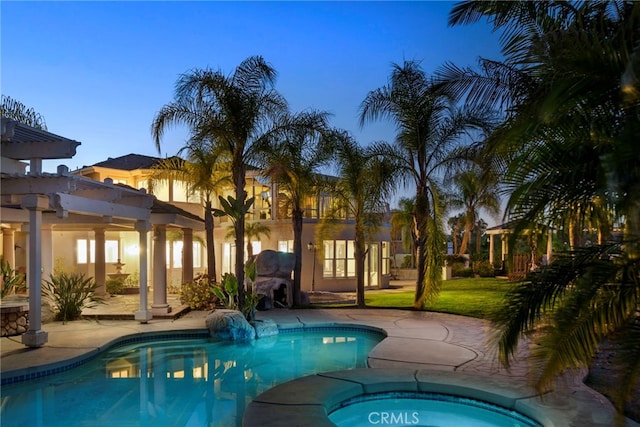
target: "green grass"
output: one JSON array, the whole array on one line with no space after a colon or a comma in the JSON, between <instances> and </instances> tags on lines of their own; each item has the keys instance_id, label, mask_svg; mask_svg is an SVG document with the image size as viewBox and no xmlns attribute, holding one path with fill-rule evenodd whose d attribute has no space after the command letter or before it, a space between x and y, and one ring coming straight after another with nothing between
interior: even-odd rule
<instances>
[{"instance_id":1,"label":"green grass","mask_svg":"<svg viewBox=\"0 0 640 427\"><path fill-rule=\"evenodd\" d=\"M501 305L506 292L513 287L514 284L503 279L489 278L465 278L444 281L440 293L434 302L425 308L430 311L456 314L479 318L488 319L492 311ZM389 308L412 309L415 289L399 292L365 291L365 302L368 307L375 308Z\"/></svg>"}]
</instances>

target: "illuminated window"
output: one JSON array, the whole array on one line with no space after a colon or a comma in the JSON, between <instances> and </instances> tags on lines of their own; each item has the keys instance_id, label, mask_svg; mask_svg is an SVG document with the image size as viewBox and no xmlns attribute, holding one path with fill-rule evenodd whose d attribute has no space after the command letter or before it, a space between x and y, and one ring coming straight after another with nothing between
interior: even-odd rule
<instances>
[{"instance_id":1,"label":"illuminated window","mask_svg":"<svg viewBox=\"0 0 640 427\"><path fill-rule=\"evenodd\" d=\"M282 240L278 241L278 251L283 252L293 253L294 252L293 247L293 240Z\"/></svg>"},{"instance_id":2,"label":"illuminated window","mask_svg":"<svg viewBox=\"0 0 640 427\"><path fill-rule=\"evenodd\" d=\"M193 243L193 267L196 268L201 268L202 266L202 246L200 242L196 241L194 242Z\"/></svg>"},{"instance_id":3,"label":"illuminated window","mask_svg":"<svg viewBox=\"0 0 640 427\"><path fill-rule=\"evenodd\" d=\"M390 252L390 242L382 242L382 274L385 275L390 274L391 257Z\"/></svg>"},{"instance_id":4,"label":"illuminated window","mask_svg":"<svg viewBox=\"0 0 640 427\"><path fill-rule=\"evenodd\" d=\"M95 240L78 239L76 243L77 264L95 263ZM118 240L105 240L105 263L117 263L119 256Z\"/></svg>"},{"instance_id":5,"label":"illuminated window","mask_svg":"<svg viewBox=\"0 0 640 427\"><path fill-rule=\"evenodd\" d=\"M334 278L355 277L355 246L353 240L339 240L331 241L323 241L324 254L323 271L323 277Z\"/></svg>"}]
</instances>

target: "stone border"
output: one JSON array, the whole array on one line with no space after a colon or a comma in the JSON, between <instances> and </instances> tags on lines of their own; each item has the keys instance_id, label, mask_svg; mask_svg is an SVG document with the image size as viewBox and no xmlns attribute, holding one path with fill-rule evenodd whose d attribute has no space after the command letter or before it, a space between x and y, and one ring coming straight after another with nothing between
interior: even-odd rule
<instances>
[{"instance_id":1,"label":"stone border","mask_svg":"<svg viewBox=\"0 0 640 427\"><path fill-rule=\"evenodd\" d=\"M29 320L29 307L28 303L12 302L4 302L0 304L1 334L2 337L15 336L23 334L28 330Z\"/></svg>"},{"instance_id":2,"label":"stone border","mask_svg":"<svg viewBox=\"0 0 640 427\"><path fill-rule=\"evenodd\" d=\"M515 384L504 378L472 375L460 372L448 372L432 370L391 369L385 368L362 368L358 369L321 373L300 378L278 385L256 397L244 412L243 427L272 427L291 425L335 426L327 415L339 408L344 401L365 395L390 392L415 392L436 393L471 398L519 412L546 427L564 427L572 425L610 427L614 421L609 415L593 412L592 400L586 396L570 396L554 392L540 396L532 389L521 384Z\"/></svg>"}]
</instances>

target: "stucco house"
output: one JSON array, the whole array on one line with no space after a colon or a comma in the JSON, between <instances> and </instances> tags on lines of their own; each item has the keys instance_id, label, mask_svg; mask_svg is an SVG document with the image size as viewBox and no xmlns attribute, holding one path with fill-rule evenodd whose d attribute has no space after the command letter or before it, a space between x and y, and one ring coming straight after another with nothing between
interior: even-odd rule
<instances>
[{"instance_id":1,"label":"stucco house","mask_svg":"<svg viewBox=\"0 0 640 427\"><path fill-rule=\"evenodd\" d=\"M330 239L325 238L319 243L316 233L319 222L332 202L328 194L306 199L303 233L302 276L301 285L303 291L355 291L354 232L351 219L345 218L335 230ZM111 158L77 170L73 174L98 181L110 179L114 182L147 190L159 199L195 215L203 216L203 206L199 197L187 194L185 183L175 180L165 180L149 184L152 168L163 159L137 154L130 154L119 157ZM268 249L285 252L293 252L293 234L290 214L284 202L286 197L276 184L261 176L258 170L248 168L246 180L246 193L255 200L252 210L246 218L247 222L258 222L269 227L270 235L251 242L254 255ZM381 228L375 240L368 244L365 280L367 286L388 286L390 275L390 228L387 224ZM215 218L214 235L217 275L233 271L235 263L235 241L227 236L231 223L223 217ZM166 250L170 268L168 281L173 285L180 285L182 278L178 252L183 246L179 235ZM194 260L200 270L206 266L205 253L201 245L194 245ZM205 241L203 233L199 233L195 243ZM230 187L222 196L233 195Z\"/></svg>"},{"instance_id":2,"label":"stucco house","mask_svg":"<svg viewBox=\"0 0 640 427\"><path fill-rule=\"evenodd\" d=\"M10 119L2 118L0 235L2 255L12 267L25 272L29 296L30 326L21 339L28 346L42 346L47 340L46 332L41 330L41 282L57 269L84 273L97 281L99 293L106 294L106 281L113 275L123 273L136 278L140 294L140 307L134 318L145 323L155 314L167 314L173 309L167 304L167 294L200 273L206 273L206 255L202 204L199 197L187 194L185 183L174 181L149 182L152 169L161 159L155 157L133 154L112 158L72 171L61 164L54 173L42 171L43 159L65 160L73 157L80 142L26 125ZM303 232L302 291L354 291L356 287L353 220L344 218L331 236L320 241L316 236L318 224L332 202L330 194L307 198ZM270 228L270 237L251 242L254 254L266 249L292 253L293 237L290 213L283 201L287 197L276 184L260 176L259 171L250 168L247 174L247 193L256 200L253 209L247 218L248 222L259 221ZM368 244L365 279L367 287L384 287L388 285L390 276L390 238L388 225L382 227L375 239ZM214 233L217 273L234 272L235 241L227 237L230 224L225 218L216 218ZM152 301L148 301L148 290L153 295Z\"/></svg>"}]
</instances>

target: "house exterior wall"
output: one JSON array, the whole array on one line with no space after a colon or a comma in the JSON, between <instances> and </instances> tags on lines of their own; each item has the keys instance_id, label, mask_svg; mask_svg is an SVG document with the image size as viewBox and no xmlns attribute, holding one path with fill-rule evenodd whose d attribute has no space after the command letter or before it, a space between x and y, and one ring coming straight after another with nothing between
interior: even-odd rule
<instances>
[{"instance_id":1,"label":"house exterior wall","mask_svg":"<svg viewBox=\"0 0 640 427\"><path fill-rule=\"evenodd\" d=\"M336 260L325 260L324 243L317 240L318 219L326 210L330 203L330 197L325 195L320 197L309 197L305 202L306 213L304 220L302 240L302 266L301 287L303 291L316 290L338 292L355 290L356 284L355 274L338 276L325 273L325 266ZM262 236L256 244L261 249L283 250L283 246L291 246L293 235L290 213L283 202L284 194L280 194L277 186L260 177L257 171L248 171L246 189L248 196L255 198L252 212L245 217L248 222L257 221L269 227L271 232L269 238ZM390 226L382 226L372 245L371 251L377 258L367 260L367 275L365 280L367 285L387 287L390 279L389 259L383 259L383 248L390 245ZM216 217L214 221L214 237L216 264L218 279L225 273L234 271L235 261L235 239L226 237L229 229L232 225L229 219ZM102 181L107 178L113 179L115 183L123 183L137 188L148 187L148 177L152 171L141 169L126 171L101 167L88 167L77 172L83 176ZM159 199L168 202L200 217L204 217L202 203L177 192L183 187L175 185L170 189L157 187L152 190ZM336 230L334 234L325 240L340 240L347 246L354 238L353 222L345 221L344 225ZM178 286L181 282L181 269L174 268L167 259L167 286ZM320 243L317 252L312 252L307 249L308 242ZM204 272L206 265L206 251L202 260L202 268L194 269L194 273ZM129 265L134 265L124 254L125 272ZM220 193L224 197L235 194L230 190ZM202 242L207 241L203 232L198 235ZM213 201L213 207L218 207L218 202L216 197ZM342 259L345 263L350 261Z\"/></svg>"}]
</instances>

